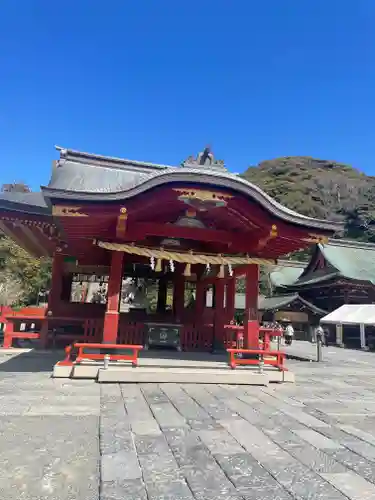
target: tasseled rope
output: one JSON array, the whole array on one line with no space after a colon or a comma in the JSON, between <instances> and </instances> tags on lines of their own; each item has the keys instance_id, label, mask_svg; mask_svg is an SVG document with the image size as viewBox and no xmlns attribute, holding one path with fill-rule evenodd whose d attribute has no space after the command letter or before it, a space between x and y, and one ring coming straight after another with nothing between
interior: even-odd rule
<instances>
[{"instance_id":1,"label":"tasseled rope","mask_svg":"<svg viewBox=\"0 0 375 500\"><path fill-rule=\"evenodd\" d=\"M224 278L225 276L225 269L224 265L220 265L220 269L217 277L220 278Z\"/></svg>"},{"instance_id":2,"label":"tasseled rope","mask_svg":"<svg viewBox=\"0 0 375 500\"><path fill-rule=\"evenodd\" d=\"M185 269L183 275L186 277L190 277L191 275L191 264L189 263L187 263L185 267Z\"/></svg>"}]
</instances>

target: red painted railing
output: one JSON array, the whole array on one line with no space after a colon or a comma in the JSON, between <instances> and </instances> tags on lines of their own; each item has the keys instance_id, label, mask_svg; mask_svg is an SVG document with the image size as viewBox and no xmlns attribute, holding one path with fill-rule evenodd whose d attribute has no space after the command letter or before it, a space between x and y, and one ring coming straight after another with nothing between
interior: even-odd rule
<instances>
[{"instance_id":1,"label":"red painted railing","mask_svg":"<svg viewBox=\"0 0 375 500\"><path fill-rule=\"evenodd\" d=\"M197 350L202 351L211 351L213 344L213 327L209 325L183 325L181 333L181 346L183 351L193 351Z\"/></svg>"},{"instance_id":2,"label":"red painted railing","mask_svg":"<svg viewBox=\"0 0 375 500\"><path fill-rule=\"evenodd\" d=\"M145 327L144 323L134 322L128 322L120 321L119 329L117 339L118 344L144 344L145 334Z\"/></svg>"}]
</instances>

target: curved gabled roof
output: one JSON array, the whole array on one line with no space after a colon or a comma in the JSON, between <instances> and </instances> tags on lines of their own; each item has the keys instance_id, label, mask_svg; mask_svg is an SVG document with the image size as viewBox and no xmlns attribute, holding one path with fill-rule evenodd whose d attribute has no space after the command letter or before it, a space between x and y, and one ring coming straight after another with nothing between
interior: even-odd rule
<instances>
[{"instance_id":1,"label":"curved gabled roof","mask_svg":"<svg viewBox=\"0 0 375 500\"><path fill-rule=\"evenodd\" d=\"M206 165L199 165L179 167L174 167L143 162L137 162L82 153L70 150L61 150L61 158L55 165L50 183L47 187L42 187L43 194L49 198L54 198L87 201L120 201L128 199L154 188L171 183L188 183L219 187L228 190L234 191L249 197L257 202L264 208L275 216L285 221L313 229L332 232L341 231L343 227L341 223L315 219L302 215L287 208L277 202L257 186L238 176L230 173L224 168L211 168Z\"/></svg>"},{"instance_id":2,"label":"curved gabled roof","mask_svg":"<svg viewBox=\"0 0 375 500\"><path fill-rule=\"evenodd\" d=\"M311 285L332 280L336 278L344 278L351 280L375 283L375 244L343 239L336 239L330 238L326 244L317 244L315 252L309 264L297 280L293 283L284 285L284 288L293 289L306 288ZM325 260L323 268L316 268L316 264L321 254Z\"/></svg>"}]
</instances>

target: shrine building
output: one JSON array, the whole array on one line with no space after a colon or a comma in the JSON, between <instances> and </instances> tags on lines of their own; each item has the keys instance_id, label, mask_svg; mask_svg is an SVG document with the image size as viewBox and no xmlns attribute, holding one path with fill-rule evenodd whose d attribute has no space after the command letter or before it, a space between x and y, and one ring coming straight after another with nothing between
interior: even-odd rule
<instances>
[{"instance_id":1,"label":"shrine building","mask_svg":"<svg viewBox=\"0 0 375 500\"><path fill-rule=\"evenodd\" d=\"M240 176L230 173L208 148L196 157L190 157L177 167L96 155L57 147L61 158L53 162L51 180L37 192L29 193L9 192L0 194L0 229L28 252L38 257L49 256L53 258L52 282L40 338L41 346L48 346L52 329L63 337L70 330L77 339L89 327L95 342L151 345L166 342L186 351L195 350L210 351L225 347L230 324L234 317L236 278L246 276L244 339L248 347L258 344L258 277L260 265L277 265L277 258L317 243L322 243L342 229L341 224L307 217L282 206L259 188ZM99 284L88 301L86 282ZM207 306L206 293L212 294L211 308ZM155 299L151 306L146 299L152 295Z\"/></svg>"}]
</instances>

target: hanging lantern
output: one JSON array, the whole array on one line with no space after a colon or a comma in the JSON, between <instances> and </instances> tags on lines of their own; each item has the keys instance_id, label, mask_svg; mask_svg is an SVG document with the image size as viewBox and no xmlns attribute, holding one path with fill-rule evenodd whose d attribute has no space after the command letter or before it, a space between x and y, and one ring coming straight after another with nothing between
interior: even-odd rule
<instances>
[{"instance_id":1,"label":"hanging lantern","mask_svg":"<svg viewBox=\"0 0 375 500\"><path fill-rule=\"evenodd\" d=\"M150 266L153 272L155 269L155 258L152 256L150 259Z\"/></svg>"},{"instance_id":2,"label":"hanging lantern","mask_svg":"<svg viewBox=\"0 0 375 500\"><path fill-rule=\"evenodd\" d=\"M158 258L156 264L155 271L157 272L161 272L162 270L162 259Z\"/></svg>"},{"instance_id":3,"label":"hanging lantern","mask_svg":"<svg viewBox=\"0 0 375 500\"><path fill-rule=\"evenodd\" d=\"M170 267L170 271L173 273L175 270L175 265L173 260L170 260L169 263Z\"/></svg>"},{"instance_id":4,"label":"hanging lantern","mask_svg":"<svg viewBox=\"0 0 375 500\"><path fill-rule=\"evenodd\" d=\"M206 266L206 274L209 274L211 270L211 267L210 263L207 263Z\"/></svg>"},{"instance_id":5,"label":"hanging lantern","mask_svg":"<svg viewBox=\"0 0 375 500\"><path fill-rule=\"evenodd\" d=\"M186 277L190 277L191 275L191 264L189 263L187 263L183 274Z\"/></svg>"},{"instance_id":6,"label":"hanging lantern","mask_svg":"<svg viewBox=\"0 0 375 500\"><path fill-rule=\"evenodd\" d=\"M233 269L231 264L228 264L228 271L230 276L232 277L233 275Z\"/></svg>"}]
</instances>

